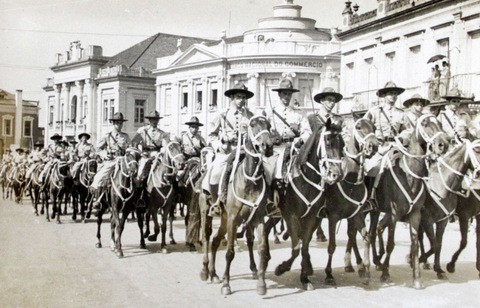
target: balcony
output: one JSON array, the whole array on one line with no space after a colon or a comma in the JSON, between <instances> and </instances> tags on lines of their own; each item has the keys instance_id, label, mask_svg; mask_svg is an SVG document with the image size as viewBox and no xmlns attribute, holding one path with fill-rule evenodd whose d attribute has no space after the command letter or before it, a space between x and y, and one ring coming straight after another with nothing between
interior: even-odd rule
<instances>
[{"instance_id":1,"label":"balcony","mask_svg":"<svg viewBox=\"0 0 480 308\"><path fill-rule=\"evenodd\" d=\"M97 78L102 78L122 76L137 77L141 77L154 78L150 70L144 69L143 67L137 68L129 68L124 65L115 65L117 66L108 67L100 69L98 75L97 73Z\"/></svg>"}]
</instances>

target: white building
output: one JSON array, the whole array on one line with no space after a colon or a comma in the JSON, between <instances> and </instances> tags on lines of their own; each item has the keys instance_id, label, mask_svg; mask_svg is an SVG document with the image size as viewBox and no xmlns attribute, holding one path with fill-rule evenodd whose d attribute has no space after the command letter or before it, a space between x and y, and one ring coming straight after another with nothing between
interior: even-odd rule
<instances>
[{"instance_id":1,"label":"white building","mask_svg":"<svg viewBox=\"0 0 480 308\"><path fill-rule=\"evenodd\" d=\"M343 26L338 36L342 43L341 70L341 92L345 97L340 106L339 113L347 113L353 110L364 110L377 103L376 91L391 79L399 86L406 88L406 92L399 99L399 106L415 93L437 100L439 96L444 95L446 88L457 88L467 97L480 97L480 63L478 56L480 49L480 0L399 0L395 1L385 0L378 0L378 9L358 15L358 6L352 7L351 2L347 1L343 16ZM442 69L441 61L427 64L428 60L435 55L442 55L450 65L451 78L440 89L440 94L432 98L432 88L429 79L432 75L432 67L438 63Z\"/></svg>"},{"instance_id":2,"label":"white building","mask_svg":"<svg viewBox=\"0 0 480 308\"><path fill-rule=\"evenodd\" d=\"M223 93L237 81L244 82L255 95L248 103L251 109L264 108L276 102L279 96L270 90L276 87L282 77L291 78L294 84L301 92L294 94L292 101L296 100L301 108L312 109L312 95L327 85L338 89L339 83L340 45L331 29L316 28L314 19L301 17L301 7L290 0L273 8L273 17L259 19L257 28L246 32L242 36L229 38L223 37L220 41L193 45L184 51L170 56L158 58L157 68L152 72L156 77L157 108L164 118L159 122L163 129L177 134L186 129L182 124L195 115L205 124L209 123L217 111L227 106L229 100ZM208 124L203 127L203 134L208 133Z\"/></svg>"}]
</instances>

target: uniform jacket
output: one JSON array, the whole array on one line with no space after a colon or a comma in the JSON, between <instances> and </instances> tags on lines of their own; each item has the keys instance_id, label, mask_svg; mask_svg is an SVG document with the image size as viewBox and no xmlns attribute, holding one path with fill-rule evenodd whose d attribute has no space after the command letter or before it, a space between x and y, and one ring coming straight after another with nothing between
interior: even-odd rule
<instances>
[{"instance_id":1,"label":"uniform jacket","mask_svg":"<svg viewBox=\"0 0 480 308\"><path fill-rule=\"evenodd\" d=\"M77 144L74 151L74 155L80 159L87 157L91 154L90 153L94 152L95 150L93 145L87 142L85 144L81 143Z\"/></svg>"},{"instance_id":2,"label":"uniform jacket","mask_svg":"<svg viewBox=\"0 0 480 308\"><path fill-rule=\"evenodd\" d=\"M199 132L196 133L198 134L193 135L189 132L184 132L182 135L182 148L183 152L189 156L200 156L200 150L206 146L206 142Z\"/></svg>"},{"instance_id":3,"label":"uniform jacket","mask_svg":"<svg viewBox=\"0 0 480 308\"><path fill-rule=\"evenodd\" d=\"M108 133L103 136L100 140L97 147L98 151L106 150L107 154L124 155L125 151L131 144L130 138L127 134L123 132L119 132L114 130L114 131Z\"/></svg>"},{"instance_id":4,"label":"uniform jacket","mask_svg":"<svg viewBox=\"0 0 480 308\"><path fill-rule=\"evenodd\" d=\"M371 109L365 114L364 118L369 119L376 126L375 134L379 139L392 138L396 136L399 132L403 130L404 114L403 110L398 108L394 106L379 106Z\"/></svg>"},{"instance_id":5,"label":"uniform jacket","mask_svg":"<svg viewBox=\"0 0 480 308\"><path fill-rule=\"evenodd\" d=\"M271 109L266 109L266 116L271 125L273 133L283 139L292 139L296 137L293 130L296 130L299 134L298 138L299 136L305 143L312 133L312 130L309 123L307 118L301 111L289 106L286 107L282 104L279 106L274 107L274 109L290 126L286 125Z\"/></svg>"},{"instance_id":6,"label":"uniform jacket","mask_svg":"<svg viewBox=\"0 0 480 308\"><path fill-rule=\"evenodd\" d=\"M215 135L219 137L222 142L230 143L234 143L237 141L238 133L243 134L247 132L247 128L250 118L253 117L253 113L247 108L243 108L239 110L234 106L216 115L214 119L211 124L211 135Z\"/></svg>"},{"instance_id":7,"label":"uniform jacket","mask_svg":"<svg viewBox=\"0 0 480 308\"><path fill-rule=\"evenodd\" d=\"M163 131L156 127L154 127L147 125L138 129L135 135L132 140L132 144L135 146L142 145L143 148L149 150L159 150L162 145L162 143L165 137L169 136L169 134Z\"/></svg>"}]
</instances>

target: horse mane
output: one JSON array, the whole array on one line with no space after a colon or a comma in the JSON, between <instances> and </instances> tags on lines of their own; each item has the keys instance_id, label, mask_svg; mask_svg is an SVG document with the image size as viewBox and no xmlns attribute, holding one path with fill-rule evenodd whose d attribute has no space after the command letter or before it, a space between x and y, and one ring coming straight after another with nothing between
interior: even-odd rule
<instances>
[{"instance_id":1,"label":"horse mane","mask_svg":"<svg viewBox=\"0 0 480 308\"><path fill-rule=\"evenodd\" d=\"M317 135L318 135L322 127L320 125L316 125L316 127L312 128L312 133L307 140L304 145L300 148L298 156L297 161L298 166L301 166L306 163L307 160L313 146L314 146L317 139Z\"/></svg>"}]
</instances>

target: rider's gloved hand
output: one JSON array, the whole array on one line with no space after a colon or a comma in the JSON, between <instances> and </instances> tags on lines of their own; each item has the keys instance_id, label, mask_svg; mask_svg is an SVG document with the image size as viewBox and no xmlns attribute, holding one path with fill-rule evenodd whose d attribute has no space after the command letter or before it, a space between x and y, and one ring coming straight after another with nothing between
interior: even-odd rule
<instances>
[{"instance_id":1,"label":"rider's gloved hand","mask_svg":"<svg viewBox=\"0 0 480 308\"><path fill-rule=\"evenodd\" d=\"M303 139L302 139L298 137L294 139L293 144L295 148L300 148L303 144L304 143Z\"/></svg>"}]
</instances>

